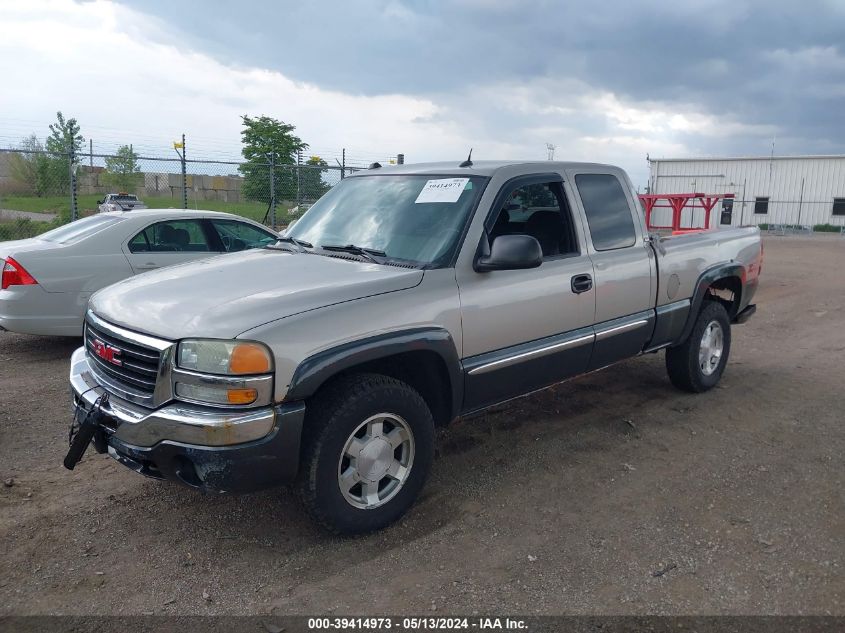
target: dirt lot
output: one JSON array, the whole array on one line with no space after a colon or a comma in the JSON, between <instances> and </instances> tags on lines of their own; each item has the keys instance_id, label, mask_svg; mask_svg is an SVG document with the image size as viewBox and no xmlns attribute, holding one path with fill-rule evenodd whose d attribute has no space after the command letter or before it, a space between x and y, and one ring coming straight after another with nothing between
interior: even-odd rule
<instances>
[{"instance_id":1,"label":"dirt lot","mask_svg":"<svg viewBox=\"0 0 845 633\"><path fill-rule=\"evenodd\" d=\"M845 614L845 467L845 273L845 239L788 237L768 239L758 313L748 325L734 328L732 358L720 388L696 397L673 390L665 375L662 354L636 359L461 422L440 434L433 476L416 506L400 524L377 534L351 539L335 539L315 529L287 489L239 497L206 497L176 485L146 480L91 450L73 473L62 469L69 414L66 378L69 356L78 341L0 334L0 479L14 482L0 488L0 614L430 613L615 614Z\"/></svg>"}]
</instances>

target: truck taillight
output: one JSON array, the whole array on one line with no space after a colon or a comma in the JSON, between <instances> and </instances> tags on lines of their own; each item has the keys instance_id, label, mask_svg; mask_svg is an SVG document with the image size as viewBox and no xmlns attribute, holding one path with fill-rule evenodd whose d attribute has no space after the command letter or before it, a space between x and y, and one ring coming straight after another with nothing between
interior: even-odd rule
<instances>
[{"instance_id":1,"label":"truck taillight","mask_svg":"<svg viewBox=\"0 0 845 633\"><path fill-rule=\"evenodd\" d=\"M2 269L2 275L0 278L0 289L4 290L11 286L20 285L37 285L37 282L31 274L19 263L10 257L4 261Z\"/></svg>"}]
</instances>

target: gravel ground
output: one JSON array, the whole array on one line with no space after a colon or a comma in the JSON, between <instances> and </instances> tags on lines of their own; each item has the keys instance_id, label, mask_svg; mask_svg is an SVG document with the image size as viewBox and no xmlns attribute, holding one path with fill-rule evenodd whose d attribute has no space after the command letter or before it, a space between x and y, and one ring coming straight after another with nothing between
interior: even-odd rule
<instances>
[{"instance_id":1,"label":"gravel ground","mask_svg":"<svg viewBox=\"0 0 845 633\"><path fill-rule=\"evenodd\" d=\"M75 341L0 334L0 499L0 614L399 614L404 613L645 614L844 614L845 486L845 389L845 238L768 238L757 315L746 325L735 328L731 362L719 388L696 396L674 391L665 375L662 353L632 360L460 422L440 434L433 474L416 506L400 523L377 534L341 540L314 528L287 489L237 497L204 496L176 485L144 479L91 450L73 473L62 469L69 415L66 372Z\"/></svg>"}]
</instances>

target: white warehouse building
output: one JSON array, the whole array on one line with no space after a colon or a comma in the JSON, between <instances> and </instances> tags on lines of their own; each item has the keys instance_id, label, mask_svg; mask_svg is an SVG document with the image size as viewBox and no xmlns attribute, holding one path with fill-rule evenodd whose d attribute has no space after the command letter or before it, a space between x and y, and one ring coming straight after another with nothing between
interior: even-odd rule
<instances>
[{"instance_id":1,"label":"white warehouse building","mask_svg":"<svg viewBox=\"0 0 845 633\"><path fill-rule=\"evenodd\" d=\"M726 158L650 159L649 193L658 194L679 193L734 194L734 202L724 201L712 211L711 226L762 224L780 224L802 226L830 225L845 226L845 155L831 156L782 156ZM682 215L684 226L703 226L704 211L685 209ZM671 212L667 209L657 209L653 212L654 224L671 222Z\"/></svg>"}]
</instances>

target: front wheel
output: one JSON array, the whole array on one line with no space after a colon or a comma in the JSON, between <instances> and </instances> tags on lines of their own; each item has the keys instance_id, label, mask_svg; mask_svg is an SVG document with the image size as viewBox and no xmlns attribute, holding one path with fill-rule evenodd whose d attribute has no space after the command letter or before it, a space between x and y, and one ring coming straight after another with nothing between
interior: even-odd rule
<instances>
[{"instance_id":1,"label":"front wheel","mask_svg":"<svg viewBox=\"0 0 845 633\"><path fill-rule=\"evenodd\" d=\"M716 301L707 300L701 309L691 333L687 340L679 346L667 349L666 354L666 367L671 382L680 389L696 393L707 391L718 383L724 371L729 356L731 341L730 323L727 312L722 304Z\"/></svg>"},{"instance_id":2,"label":"front wheel","mask_svg":"<svg viewBox=\"0 0 845 633\"><path fill-rule=\"evenodd\" d=\"M335 533L352 534L380 529L400 518L414 502L427 477L434 456L434 422L428 407L418 392L405 383L390 377L374 374L360 374L341 378L318 394L310 404L306 420L304 454L299 489L307 509L321 523Z\"/></svg>"}]
</instances>

